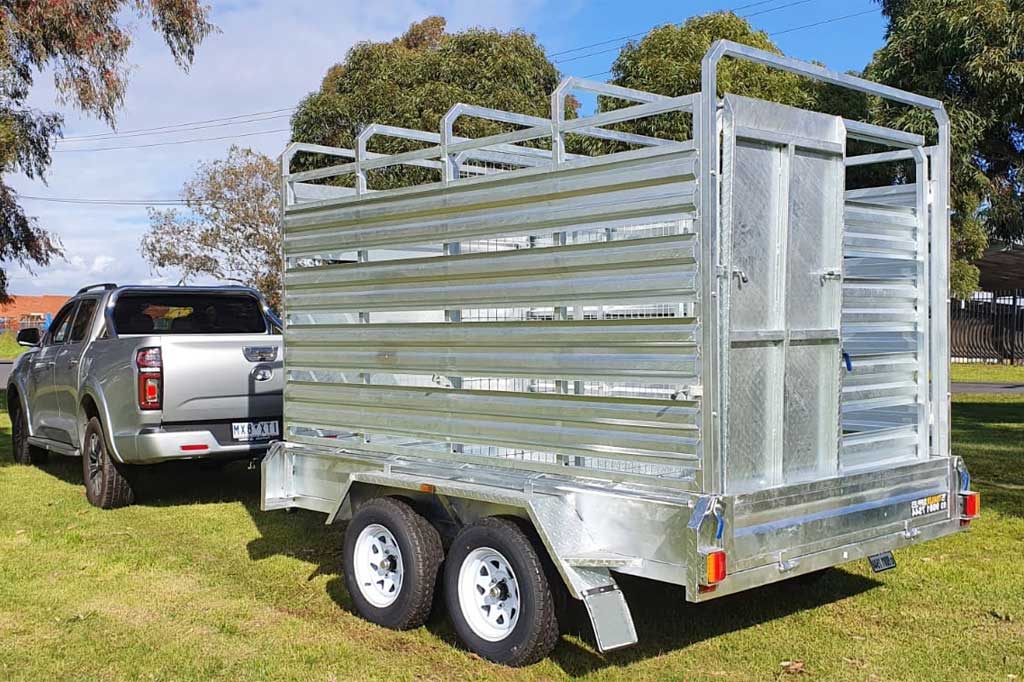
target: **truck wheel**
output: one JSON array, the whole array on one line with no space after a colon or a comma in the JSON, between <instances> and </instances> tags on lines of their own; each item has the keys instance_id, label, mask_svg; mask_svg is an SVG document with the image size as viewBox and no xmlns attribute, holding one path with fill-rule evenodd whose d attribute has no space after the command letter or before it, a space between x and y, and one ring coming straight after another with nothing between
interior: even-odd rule
<instances>
[{"instance_id":1,"label":"truck wheel","mask_svg":"<svg viewBox=\"0 0 1024 682\"><path fill-rule=\"evenodd\" d=\"M394 498L384 497L371 500L360 507L347 527L344 542L344 579L356 611L365 619L388 628L399 630L416 628L426 622L432 607L439 567L443 559L443 549L438 531L406 503Z\"/></svg>"},{"instance_id":2,"label":"truck wheel","mask_svg":"<svg viewBox=\"0 0 1024 682\"><path fill-rule=\"evenodd\" d=\"M560 636L554 601L543 564L530 540L514 521L493 517L483 519L463 529L455 539L447 555L444 579L445 595L450 617L460 639L471 651L491 661L512 666L522 666L537 662L549 654Z\"/></svg>"},{"instance_id":3,"label":"truck wheel","mask_svg":"<svg viewBox=\"0 0 1024 682\"><path fill-rule=\"evenodd\" d=\"M48 454L46 450L32 445L28 442L28 430L27 417L24 411L17 402L12 402L10 415L12 426L12 445L14 461L18 464L26 465L39 464L45 461ZM11 396L12 401L18 401L17 396Z\"/></svg>"},{"instance_id":4,"label":"truck wheel","mask_svg":"<svg viewBox=\"0 0 1024 682\"><path fill-rule=\"evenodd\" d=\"M133 491L122 470L123 466L114 461L109 455L100 422L97 417L91 417L86 428L82 447L83 474L87 499L92 505L104 509L110 509L130 505L134 500Z\"/></svg>"}]
</instances>

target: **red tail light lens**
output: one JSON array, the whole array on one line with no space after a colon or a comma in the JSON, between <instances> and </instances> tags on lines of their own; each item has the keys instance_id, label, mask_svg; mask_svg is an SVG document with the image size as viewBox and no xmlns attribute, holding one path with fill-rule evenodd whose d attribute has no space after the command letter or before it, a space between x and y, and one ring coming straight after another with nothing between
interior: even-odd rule
<instances>
[{"instance_id":1,"label":"red tail light lens","mask_svg":"<svg viewBox=\"0 0 1024 682\"><path fill-rule=\"evenodd\" d=\"M962 516L966 519L975 519L980 513L980 494L977 492L966 492L961 494L962 500Z\"/></svg>"},{"instance_id":2,"label":"red tail light lens","mask_svg":"<svg viewBox=\"0 0 1024 682\"><path fill-rule=\"evenodd\" d=\"M138 371L138 405L141 410L158 410L162 408L162 363L161 350L158 346L138 349L136 356L136 364Z\"/></svg>"},{"instance_id":3,"label":"red tail light lens","mask_svg":"<svg viewBox=\"0 0 1024 682\"><path fill-rule=\"evenodd\" d=\"M726 575L726 555L724 551L718 550L706 554L706 585L714 585L725 579Z\"/></svg>"}]
</instances>

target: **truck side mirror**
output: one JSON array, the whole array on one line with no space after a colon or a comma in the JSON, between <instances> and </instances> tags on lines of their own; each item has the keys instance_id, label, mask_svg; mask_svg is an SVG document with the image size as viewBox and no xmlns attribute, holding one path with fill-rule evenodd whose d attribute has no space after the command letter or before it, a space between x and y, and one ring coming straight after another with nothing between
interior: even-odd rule
<instances>
[{"instance_id":1,"label":"truck side mirror","mask_svg":"<svg viewBox=\"0 0 1024 682\"><path fill-rule=\"evenodd\" d=\"M34 327L19 329L16 339L18 344L22 346L34 347L40 344L41 337L40 330Z\"/></svg>"}]
</instances>

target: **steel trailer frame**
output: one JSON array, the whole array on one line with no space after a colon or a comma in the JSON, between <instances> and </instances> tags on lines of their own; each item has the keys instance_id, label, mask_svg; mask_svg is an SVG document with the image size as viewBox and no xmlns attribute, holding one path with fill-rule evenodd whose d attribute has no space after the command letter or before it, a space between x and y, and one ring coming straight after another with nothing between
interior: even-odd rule
<instances>
[{"instance_id":1,"label":"steel trailer frame","mask_svg":"<svg viewBox=\"0 0 1024 682\"><path fill-rule=\"evenodd\" d=\"M948 257L949 122L941 102L728 41L718 41L703 58L701 92L675 98L569 77L553 92L551 119L458 104L445 115L438 133L371 124L359 136L354 151L293 142L281 157L285 264L286 440L275 445L262 464L262 509L303 508L325 512L328 524L349 517L369 499L387 494L407 499L438 526L463 526L486 516L516 516L530 524L572 597L584 601L601 651L636 643L636 632L615 572L685 585L687 600L703 601L958 531L965 524L960 502L970 483L962 461L949 451ZM749 161L755 177L790 179L769 189L776 223L756 238L781 241L780 273L788 267L785 243L809 223L801 215L820 208L823 222L845 232L837 269L811 272L844 310L822 303L824 328L793 329L785 298L771 299L784 328L739 329L748 274L733 268L743 249L752 204L731 186ZM938 128L937 146L915 134L716 93L718 63L729 56L932 112ZM804 409L820 435L803 469L785 469L791 448L788 406L776 408L756 435L769 444L763 462L741 466L743 448L730 430L730 405L747 405L729 387L744 386L742 348L762 353L753 368L794 403L803 395L785 381L805 370L788 362L802 353L821 359L809 376L842 392ZM844 191L829 183L844 167L909 160L917 172L912 185ZM692 115L693 140L668 140L604 127L672 111ZM438 182L378 191L370 188L372 173L400 164L439 174ZM565 98L574 90L631 101L633 105L577 119L565 119ZM455 136L454 124L464 115L518 127L478 140ZM635 148L595 157L567 153L567 134ZM475 322L504 305L495 292L533 305L512 321ZM382 135L422 146L389 156L368 151L370 141ZM344 163L298 172L290 170L299 153L341 158ZM706 556L721 550L729 559L728 577L709 585ZM839 344L863 361L863 374L839 376ZM892 151L847 157L846 138L882 144ZM522 223L542 227L527 238L484 238ZM632 308L603 305L617 296L642 307L649 320L630 320ZM532 191L541 207L500 213ZM807 190L793 163L825 179ZM401 252L387 239L394 233L413 245ZM605 226L574 233L574 219ZM352 186L314 184L345 176ZM620 380L632 371L643 391ZM602 205L589 198L598 191L613 198Z\"/></svg>"}]
</instances>

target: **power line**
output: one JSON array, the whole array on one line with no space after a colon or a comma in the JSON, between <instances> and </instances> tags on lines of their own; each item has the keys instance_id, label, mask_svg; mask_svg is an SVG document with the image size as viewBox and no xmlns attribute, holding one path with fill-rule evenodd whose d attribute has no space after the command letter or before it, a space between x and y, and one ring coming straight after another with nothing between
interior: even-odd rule
<instances>
[{"instance_id":1,"label":"power line","mask_svg":"<svg viewBox=\"0 0 1024 682\"><path fill-rule=\"evenodd\" d=\"M220 127L241 125L289 117L290 113L273 115L236 121L232 121L192 127L161 131L128 133L111 135L104 137L89 138L81 137L71 137L59 139L55 143L78 142L98 142L123 139L184 132L189 132Z\"/></svg>"},{"instance_id":2,"label":"power line","mask_svg":"<svg viewBox=\"0 0 1024 682\"><path fill-rule=\"evenodd\" d=\"M99 139L111 137L119 137L135 133L145 133L162 131L170 129L227 121L234 121L241 118L246 118L294 111L296 107L289 107L277 109L236 115L190 122L166 125L157 127L128 130L67 137L62 140L76 140Z\"/></svg>"},{"instance_id":3,"label":"power line","mask_svg":"<svg viewBox=\"0 0 1024 682\"><path fill-rule=\"evenodd\" d=\"M805 4L812 1L810 0L798 0L775 7L744 15L743 18L749 18L773 12L795 6Z\"/></svg>"},{"instance_id":4,"label":"power line","mask_svg":"<svg viewBox=\"0 0 1024 682\"><path fill-rule=\"evenodd\" d=\"M767 34L771 37L797 31L824 25L829 24L848 19L873 13L877 11L876 8L832 18L809 24L793 27ZM593 78L611 73L611 69L586 75L582 77L588 79Z\"/></svg>"},{"instance_id":5,"label":"power line","mask_svg":"<svg viewBox=\"0 0 1024 682\"><path fill-rule=\"evenodd\" d=\"M285 128L232 135L202 138L197 138L175 141L123 146L76 149L54 149L54 153L101 152L106 151L140 149L146 148L202 142L225 140L260 135L285 132L291 132L290 129Z\"/></svg>"},{"instance_id":6,"label":"power line","mask_svg":"<svg viewBox=\"0 0 1024 682\"><path fill-rule=\"evenodd\" d=\"M570 52L575 52L588 47L603 45L614 42L619 43L609 48L567 58L552 60L556 64L574 61L614 51L622 47L621 41L647 33L659 24L655 24L644 31L619 38L604 41L572 50L568 50L557 54L564 54ZM805 4L814 0L795 0L795 1L740 16L748 18L773 12L795 6ZM726 10L735 12L746 7L751 7L765 3L761 2Z\"/></svg>"},{"instance_id":7,"label":"power line","mask_svg":"<svg viewBox=\"0 0 1024 682\"><path fill-rule=\"evenodd\" d=\"M875 8L830 19L800 26L794 27L769 34L771 36L775 36L796 31L828 24L847 19L873 13L877 11Z\"/></svg>"},{"instance_id":8,"label":"power line","mask_svg":"<svg viewBox=\"0 0 1024 682\"><path fill-rule=\"evenodd\" d=\"M625 40L645 34L651 30L657 24L642 31L619 37L580 46L573 48L551 53L547 56L553 57L580 51L593 47L595 47ZM754 2L727 10L725 11L736 11L766 4L770 2L775 2L778 0L759 0L758 2ZM561 60L554 60L557 62Z\"/></svg>"},{"instance_id":9,"label":"power line","mask_svg":"<svg viewBox=\"0 0 1024 682\"><path fill-rule=\"evenodd\" d=\"M39 201L55 203L89 204L106 205L127 205L138 206L161 205L185 205L199 203L213 203L203 200L187 201L183 199L164 198L154 199L129 199L95 198L49 197L31 195L17 194L18 198Z\"/></svg>"},{"instance_id":10,"label":"power line","mask_svg":"<svg viewBox=\"0 0 1024 682\"><path fill-rule=\"evenodd\" d=\"M57 144L81 141L103 141L142 137L152 134L165 134L239 125L287 117L287 112L293 112L297 107L286 107L277 109L154 127L66 137L56 141ZM217 137L144 145L129 145L114 147L79 149L55 149L57 153L76 152L109 151L123 149L134 149L206 141L229 139L228 137ZM549 57L577 52L593 47L615 43L646 34L654 25L646 30L553 53ZM744 16L751 17L810 2L813 0L797 0L785 4L757 11ZM734 12L762 6L779 0L758 0L726 10ZM562 60L554 60L555 63L572 61L613 51L621 46L617 45L607 49ZM830 22L826 21L786 30L781 33L808 28ZM281 131L264 131L235 135L229 137L243 137ZM604 71L587 77L606 74L610 71ZM848 16L860 16L856 14Z\"/></svg>"}]
</instances>

